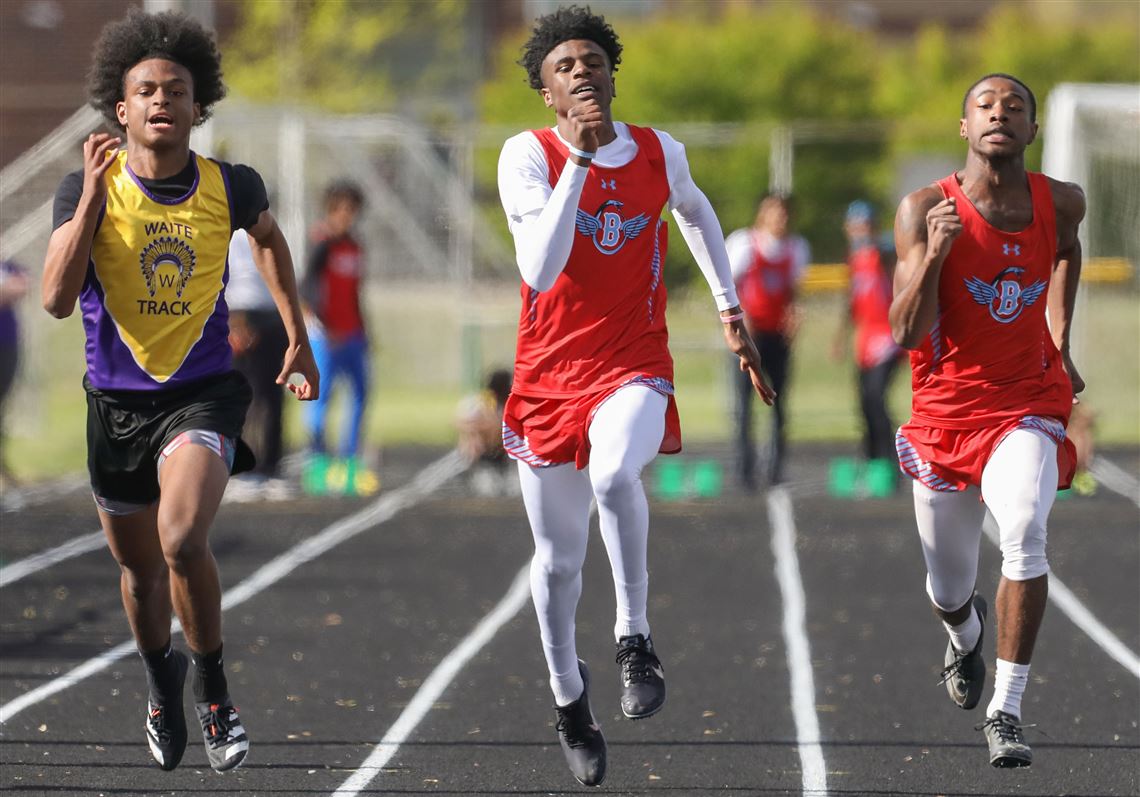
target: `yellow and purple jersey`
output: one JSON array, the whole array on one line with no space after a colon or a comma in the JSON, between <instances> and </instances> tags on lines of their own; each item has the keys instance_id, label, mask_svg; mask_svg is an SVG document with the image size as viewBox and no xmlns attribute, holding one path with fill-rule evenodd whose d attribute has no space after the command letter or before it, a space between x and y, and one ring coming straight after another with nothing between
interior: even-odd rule
<instances>
[{"instance_id":1,"label":"yellow and purple jersey","mask_svg":"<svg viewBox=\"0 0 1140 797\"><path fill-rule=\"evenodd\" d=\"M232 351L228 342L228 311L223 294L228 277L227 252L233 225L231 190L221 163L191 154L194 179L183 196L169 197L152 192L128 166L125 152L120 152L106 175L107 197L93 241L87 277L79 300L86 334L87 376L93 387L103 390L155 390L175 386L231 370Z\"/></svg>"}]
</instances>

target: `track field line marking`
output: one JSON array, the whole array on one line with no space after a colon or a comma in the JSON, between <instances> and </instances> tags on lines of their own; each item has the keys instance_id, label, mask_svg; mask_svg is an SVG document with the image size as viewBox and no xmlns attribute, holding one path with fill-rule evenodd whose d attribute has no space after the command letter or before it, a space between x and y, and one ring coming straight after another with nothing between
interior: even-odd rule
<instances>
[{"instance_id":1,"label":"track field line marking","mask_svg":"<svg viewBox=\"0 0 1140 797\"><path fill-rule=\"evenodd\" d=\"M787 662L790 675L792 707L796 728L798 753L801 761L803 794L824 797L828 794L826 765L823 756L818 718L815 708L815 693L809 641L806 631L806 600L795 548L796 533L792 503L787 490L781 486L768 491L767 501L772 532L771 544L775 557L775 567L783 604L783 634L787 651Z\"/></svg>"},{"instance_id":2,"label":"track field line marking","mask_svg":"<svg viewBox=\"0 0 1140 797\"><path fill-rule=\"evenodd\" d=\"M1129 473L1111 461L1097 454L1090 464L1089 470L1096 480L1110 490L1127 498L1140 506L1140 482Z\"/></svg>"},{"instance_id":3,"label":"track field line marking","mask_svg":"<svg viewBox=\"0 0 1140 797\"><path fill-rule=\"evenodd\" d=\"M106 545L104 533L101 530L78 536L56 547L11 563L0 568L0 588L8 586L28 576L67 560L102 548Z\"/></svg>"},{"instance_id":4,"label":"track field line marking","mask_svg":"<svg viewBox=\"0 0 1140 797\"><path fill-rule=\"evenodd\" d=\"M483 618L461 643L446 656L424 682L392 726L365 761L338 788L332 797L355 797L369 785L388 763L464 667L530 599L529 575L531 564L529 559L516 575L510 588L494 609ZM588 517L592 519L597 511L596 499L592 499Z\"/></svg>"},{"instance_id":5,"label":"track field line marking","mask_svg":"<svg viewBox=\"0 0 1140 797\"><path fill-rule=\"evenodd\" d=\"M387 521L403 510L421 501L449 480L467 468L466 462L457 451L453 451L421 470L409 484L386 493L359 512L335 522L317 534L271 560L222 596L222 610L229 609L249 599L286 576L296 568L366 530ZM19 713L107 668L113 663L135 651L135 641L128 640L71 670L67 673L0 706L0 724L6 723ZM181 630L176 620L172 625L173 634Z\"/></svg>"},{"instance_id":6,"label":"track field line marking","mask_svg":"<svg viewBox=\"0 0 1140 797\"><path fill-rule=\"evenodd\" d=\"M1054 572L1049 572L1049 600L1056 604L1068 618L1103 650L1133 675L1140 679L1140 658L1123 643L1114 633L1101 623L1060 579ZM998 527L991 514L987 512L983 527L986 536L1000 548Z\"/></svg>"},{"instance_id":7,"label":"track field line marking","mask_svg":"<svg viewBox=\"0 0 1140 797\"><path fill-rule=\"evenodd\" d=\"M337 797L355 797L376 778L464 667L530 600L529 572L531 567L529 562L519 570L510 588L494 609L481 620L462 642L445 657L424 682L394 723L364 762L356 770L334 793Z\"/></svg>"}]
</instances>

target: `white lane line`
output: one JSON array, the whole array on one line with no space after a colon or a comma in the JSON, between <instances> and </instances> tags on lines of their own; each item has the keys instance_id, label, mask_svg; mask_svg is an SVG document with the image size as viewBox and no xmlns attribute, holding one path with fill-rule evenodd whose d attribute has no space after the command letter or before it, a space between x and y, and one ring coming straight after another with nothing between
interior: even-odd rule
<instances>
[{"instance_id":1,"label":"white lane line","mask_svg":"<svg viewBox=\"0 0 1140 797\"><path fill-rule=\"evenodd\" d=\"M787 661L791 683L792 710L796 728L798 753L801 761L803 794L824 797L828 794L826 766L823 755L818 718L815 708L815 693L809 641L806 631L806 600L795 548L796 531L791 499L785 487L776 487L769 490L767 500L772 533L771 543L775 558L776 573L783 601L783 634L787 651Z\"/></svg>"},{"instance_id":2,"label":"white lane line","mask_svg":"<svg viewBox=\"0 0 1140 797\"><path fill-rule=\"evenodd\" d=\"M67 560L102 548L106 545L104 533L100 530L94 532L78 536L56 547L0 567L0 588L8 586L28 576Z\"/></svg>"},{"instance_id":3,"label":"white lane line","mask_svg":"<svg viewBox=\"0 0 1140 797\"><path fill-rule=\"evenodd\" d=\"M1140 506L1140 482L1129 473L1111 461L1098 455L1093 457L1089 470L1095 479L1107 488L1127 498Z\"/></svg>"},{"instance_id":4,"label":"white lane line","mask_svg":"<svg viewBox=\"0 0 1140 797\"><path fill-rule=\"evenodd\" d=\"M229 609L247 600L278 581L298 567L362 532L388 520L402 510L419 502L467 467L466 461L454 451L425 467L409 484L384 494L360 512L336 522L319 533L285 552L261 567L245 580L223 595L222 608ZM7 722L19 713L103 670L135 650L134 640L129 640L72 669L67 673L28 692L0 707L0 724ZM180 627L175 621L172 629L176 634Z\"/></svg>"},{"instance_id":5,"label":"white lane line","mask_svg":"<svg viewBox=\"0 0 1140 797\"><path fill-rule=\"evenodd\" d=\"M1054 572L1049 572L1049 600L1055 603L1068 618L1103 650L1133 675L1140 679L1140 657L1125 645L1115 634L1096 618ZM988 538L1000 548L998 527L991 514L987 512L983 528Z\"/></svg>"},{"instance_id":6,"label":"white lane line","mask_svg":"<svg viewBox=\"0 0 1140 797\"><path fill-rule=\"evenodd\" d=\"M337 797L355 797L377 777L463 668L530 599L529 575L530 563L520 569L507 593L490 613L486 615L463 641L441 661L421 686L413 698L369 756L334 793Z\"/></svg>"}]
</instances>

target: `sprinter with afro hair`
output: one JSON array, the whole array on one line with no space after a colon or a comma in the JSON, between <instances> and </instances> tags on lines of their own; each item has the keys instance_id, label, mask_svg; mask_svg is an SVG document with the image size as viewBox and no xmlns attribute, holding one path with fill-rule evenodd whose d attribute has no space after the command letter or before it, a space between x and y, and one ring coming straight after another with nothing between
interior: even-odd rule
<instances>
[{"instance_id":1,"label":"sprinter with afro hair","mask_svg":"<svg viewBox=\"0 0 1140 797\"><path fill-rule=\"evenodd\" d=\"M97 45L90 77L90 101L121 134L93 133L83 144L83 168L66 176L55 194L53 229L43 271L43 305L53 315L63 319L80 306L87 340L88 467L98 515L112 553L119 565L123 606L145 666L149 695L145 728L152 759L165 771L178 766L188 741L182 690L191 665L196 712L211 767L220 773L239 766L250 743L229 695L222 659L221 584L207 537L230 475L253 467L253 457L240 435L251 397L250 385L232 366L225 292L231 235L248 235L254 259L280 314L289 342L276 383L283 385L294 371L304 380L288 388L302 401L318 397L318 374L304 326L291 259L285 239L269 209L263 180L252 168L212 160L190 151L190 134L224 95L219 54L210 34L195 21L178 13L147 14L133 9L124 19L107 24ZM171 613L178 615L191 658L172 647Z\"/></svg>"},{"instance_id":2,"label":"sprinter with afro hair","mask_svg":"<svg viewBox=\"0 0 1140 797\"><path fill-rule=\"evenodd\" d=\"M213 37L193 18L174 12L149 14L139 9L131 9L124 20L107 25L97 43L88 79L87 89L90 105L103 114L111 127L123 129L116 111L117 104L124 99L126 74L133 66L148 59L159 58L181 65L190 73L192 96L200 111L196 124L200 124L209 118L212 107L227 94L222 80L221 57Z\"/></svg>"}]
</instances>

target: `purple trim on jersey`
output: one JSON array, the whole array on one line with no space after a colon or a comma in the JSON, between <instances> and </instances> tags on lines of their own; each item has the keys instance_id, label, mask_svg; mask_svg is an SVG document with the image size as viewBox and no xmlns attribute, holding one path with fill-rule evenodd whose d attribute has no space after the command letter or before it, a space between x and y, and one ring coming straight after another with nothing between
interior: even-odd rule
<instances>
[{"instance_id":1,"label":"purple trim on jersey","mask_svg":"<svg viewBox=\"0 0 1140 797\"><path fill-rule=\"evenodd\" d=\"M528 309L529 321L533 324L537 318L537 303L540 293L535 289L531 288L529 295Z\"/></svg>"},{"instance_id":2,"label":"purple trim on jersey","mask_svg":"<svg viewBox=\"0 0 1140 797\"><path fill-rule=\"evenodd\" d=\"M660 233L663 222L664 223L663 219L659 218L654 233L654 244L653 253L651 261L651 271L652 277L648 302L648 306L649 320L652 321L654 317L654 294L660 282L661 268L660 243Z\"/></svg>"},{"instance_id":3,"label":"purple trim on jersey","mask_svg":"<svg viewBox=\"0 0 1140 797\"><path fill-rule=\"evenodd\" d=\"M194 180L187 193L180 197L174 198L168 198L152 193L132 170L128 162L124 161L125 170L142 193L156 203L169 206L181 204L193 196L199 186L200 176L196 154L191 150L190 155L190 161L193 165L194 171Z\"/></svg>"},{"instance_id":4,"label":"purple trim on jersey","mask_svg":"<svg viewBox=\"0 0 1140 797\"><path fill-rule=\"evenodd\" d=\"M955 492L959 491L957 486L933 473L931 465L922 459L900 430L896 434L895 442L899 460L899 467L902 472L933 490L941 492Z\"/></svg>"},{"instance_id":5,"label":"purple trim on jersey","mask_svg":"<svg viewBox=\"0 0 1140 797\"><path fill-rule=\"evenodd\" d=\"M930 371L932 372L940 367L941 361L944 355L941 327L941 310L938 308L935 320L930 331L930 335L932 350L932 358L930 366Z\"/></svg>"},{"instance_id":6,"label":"purple trim on jersey","mask_svg":"<svg viewBox=\"0 0 1140 797\"><path fill-rule=\"evenodd\" d=\"M566 463L555 463L539 456L531 450L527 441L516 433L504 422L502 426L502 437L504 449L511 458L524 462L530 466L543 468Z\"/></svg>"},{"instance_id":7,"label":"purple trim on jersey","mask_svg":"<svg viewBox=\"0 0 1140 797\"><path fill-rule=\"evenodd\" d=\"M622 384L619 388L620 389L630 385L640 385L648 387L658 392L667 397L674 395L675 389L672 382L662 377L655 377L639 375Z\"/></svg>"},{"instance_id":8,"label":"purple trim on jersey","mask_svg":"<svg viewBox=\"0 0 1140 797\"><path fill-rule=\"evenodd\" d=\"M1064 424L1056 419L1037 416L1025 416L1020 422L1018 428L1035 430L1041 432L1058 445L1062 444L1066 437L1066 430Z\"/></svg>"}]
</instances>

